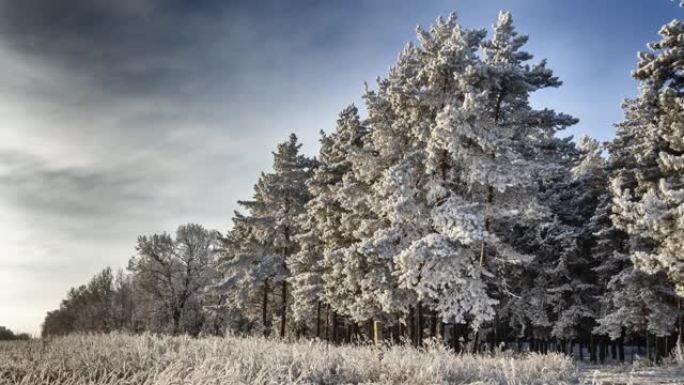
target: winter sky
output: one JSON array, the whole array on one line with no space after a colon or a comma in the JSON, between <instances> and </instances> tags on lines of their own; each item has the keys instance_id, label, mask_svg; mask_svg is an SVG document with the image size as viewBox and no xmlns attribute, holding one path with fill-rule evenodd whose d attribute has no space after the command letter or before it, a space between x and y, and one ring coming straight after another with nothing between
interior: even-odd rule
<instances>
[{"instance_id":1,"label":"winter sky","mask_svg":"<svg viewBox=\"0 0 684 385\"><path fill-rule=\"evenodd\" d=\"M271 167L270 151L293 130L302 140L306 153L315 154L319 130L333 129L338 111L351 102L360 104L363 84L385 74L419 22L426 27L437 17L455 10L466 27L491 27L500 9L511 10L518 29L531 37L527 49L538 58L544 58L566 84L534 98L535 103L573 114L582 120L569 134L587 133L605 141L613 136L613 124L621 119L620 101L636 93L635 83L628 77L636 62L636 52L654 37L660 25L684 13L670 0L497 0L398 1L394 0L283 1L155 0L74 0L68 1L0 0L0 323L16 331L38 333L45 312L58 306L69 287L83 283L105 266L124 267L139 234L174 230L178 224L194 221L225 232L238 199L248 198L260 171Z\"/></svg>"}]
</instances>

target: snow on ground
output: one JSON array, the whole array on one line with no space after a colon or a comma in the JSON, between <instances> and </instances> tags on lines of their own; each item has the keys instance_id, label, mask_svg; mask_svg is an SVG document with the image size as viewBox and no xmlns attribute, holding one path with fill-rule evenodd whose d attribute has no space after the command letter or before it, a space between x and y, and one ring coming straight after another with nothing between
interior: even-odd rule
<instances>
[{"instance_id":1,"label":"snow on ground","mask_svg":"<svg viewBox=\"0 0 684 385\"><path fill-rule=\"evenodd\" d=\"M643 367L627 365L628 366L603 366L581 365L579 369L581 385L684 385L684 367Z\"/></svg>"}]
</instances>

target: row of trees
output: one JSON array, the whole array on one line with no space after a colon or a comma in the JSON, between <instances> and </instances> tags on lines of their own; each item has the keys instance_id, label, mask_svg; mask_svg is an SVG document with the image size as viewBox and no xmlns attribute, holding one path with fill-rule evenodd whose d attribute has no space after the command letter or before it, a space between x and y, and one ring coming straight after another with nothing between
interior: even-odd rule
<instances>
[{"instance_id":1,"label":"row of trees","mask_svg":"<svg viewBox=\"0 0 684 385\"><path fill-rule=\"evenodd\" d=\"M322 134L319 154L315 159L302 155L295 135L275 149L273 171L260 175L252 200L238 202L246 211L234 213L233 226L224 237L195 225L181 226L175 239L166 234L140 238L128 272L110 285L108 309L120 309L100 325L70 319L71 314L97 314L99 307L80 312L80 297L99 296L96 282L72 291L59 310L48 314L43 332L50 334L75 330L143 329L189 333L234 331L251 334L326 338L340 343L369 334L372 322L381 321L389 338L405 337L419 345L426 336L442 337L456 349L527 343L534 349L567 349L570 341L589 346L591 357L604 356L609 341L654 344L660 354L681 331L681 297L684 293L684 81L684 25L676 19L659 30L662 38L641 55L634 76L640 83L640 96L624 103L625 120L617 126L616 139L604 145L590 138L557 138L556 133L578 122L576 118L548 109L536 109L528 103L532 92L562 85L543 61L531 65L532 55L522 50L528 38L516 33L509 13L501 12L490 39L484 30L461 28L453 15L418 33L419 45L408 44L387 76L364 93L367 115L363 120L353 105L341 111L334 133ZM63 316L70 328L51 328Z\"/></svg>"},{"instance_id":2,"label":"row of trees","mask_svg":"<svg viewBox=\"0 0 684 385\"><path fill-rule=\"evenodd\" d=\"M178 227L175 237L165 233L139 237L136 249L138 254L129 261L127 272L119 271L115 276L109 267L93 277L88 284L70 290L58 309L47 313L42 330L43 336L66 334L73 332L107 332L117 330L138 332L147 330L157 332L198 334L211 324L204 310L206 290L210 282L216 279L218 273L215 269L215 253L217 249L217 234L196 224L189 224Z\"/></svg>"},{"instance_id":3,"label":"row of trees","mask_svg":"<svg viewBox=\"0 0 684 385\"><path fill-rule=\"evenodd\" d=\"M23 340L29 340L30 336L26 333L16 333L6 327L2 326L0 326L0 341L4 341Z\"/></svg>"}]
</instances>

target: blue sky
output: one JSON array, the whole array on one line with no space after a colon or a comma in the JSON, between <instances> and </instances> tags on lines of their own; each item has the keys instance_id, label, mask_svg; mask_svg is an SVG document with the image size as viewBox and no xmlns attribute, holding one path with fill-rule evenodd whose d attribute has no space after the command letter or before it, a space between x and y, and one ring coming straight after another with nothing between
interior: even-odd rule
<instances>
[{"instance_id":1,"label":"blue sky","mask_svg":"<svg viewBox=\"0 0 684 385\"><path fill-rule=\"evenodd\" d=\"M319 130L332 130L339 111L352 101L360 106L363 83L385 74L406 42L413 39L416 24L428 26L437 16L455 12L466 27L490 28L500 9L511 10L519 32L531 35L527 49L537 59L546 58L565 85L534 96L533 103L575 115L582 121L568 134L589 134L603 141L613 137L613 124L621 119L620 101L637 93L629 74L636 64L636 53L655 37L660 25L684 13L670 0L507 0L395 1L385 0L307 1L129 0L18 1L0 0L0 213L0 325L36 334L45 312L57 306L69 287L82 283L104 266L123 267L134 252L133 245L138 234L168 231L185 222L197 222L225 232L238 199L248 198L259 171L270 168L270 151L292 131L298 134L310 155L317 151Z\"/></svg>"}]
</instances>

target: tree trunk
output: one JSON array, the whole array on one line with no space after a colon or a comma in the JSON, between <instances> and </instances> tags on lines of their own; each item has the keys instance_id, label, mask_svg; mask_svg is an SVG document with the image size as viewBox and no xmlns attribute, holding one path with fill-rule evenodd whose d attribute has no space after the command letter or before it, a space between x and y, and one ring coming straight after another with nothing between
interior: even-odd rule
<instances>
[{"instance_id":1,"label":"tree trunk","mask_svg":"<svg viewBox=\"0 0 684 385\"><path fill-rule=\"evenodd\" d=\"M599 339L599 363L604 364L606 359L607 353L607 346L605 340L605 336L600 336Z\"/></svg>"},{"instance_id":2,"label":"tree trunk","mask_svg":"<svg viewBox=\"0 0 684 385\"><path fill-rule=\"evenodd\" d=\"M438 325L438 338L440 338L443 344L448 347L449 345L447 331L447 323L440 319L440 321Z\"/></svg>"},{"instance_id":3,"label":"tree trunk","mask_svg":"<svg viewBox=\"0 0 684 385\"><path fill-rule=\"evenodd\" d=\"M374 335L374 318L370 318L368 322L368 341L373 341L375 340Z\"/></svg>"},{"instance_id":4,"label":"tree trunk","mask_svg":"<svg viewBox=\"0 0 684 385\"><path fill-rule=\"evenodd\" d=\"M663 350L664 352L663 345L663 338L661 337L656 336L654 337L655 341L655 361L656 363L660 363L663 356Z\"/></svg>"},{"instance_id":5,"label":"tree trunk","mask_svg":"<svg viewBox=\"0 0 684 385\"><path fill-rule=\"evenodd\" d=\"M422 346L423 342L423 334L424 326L423 309L422 302L419 301L417 310L418 314L418 320L417 325L418 323L417 338L417 346Z\"/></svg>"},{"instance_id":6,"label":"tree trunk","mask_svg":"<svg viewBox=\"0 0 684 385\"><path fill-rule=\"evenodd\" d=\"M663 343L664 341L664 349L663 354L664 352L664 357L666 357L669 355L670 351L670 341L669 336L670 335L663 337L664 338Z\"/></svg>"},{"instance_id":7,"label":"tree trunk","mask_svg":"<svg viewBox=\"0 0 684 385\"><path fill-rule=\"evenodd\" d=\"M344 325L345 335L345 339L343 340L347 343L351 343L352 341L352 324L347 320Z\"/></svg>"},{"instance_id":8,"label":"tree trunk","mask_svg":"<svg viewBox=\"0 0 684 385\"><path fill-rule=\"evenodd\" d=\"M436 311L433 311L432 314L432 321L430 329L430 333L432 338L435 339L437 338L437 330L438 320L438 316Z\"/></svg>"},{"instance_id":9,"label":"tree trunk","mask_svg":"<svg viewBox=\"0 0 684 385\"><path fill-rule=\"evenodd\" d=\"M414 345L415 345L415 333L414 314L414 310L413 306L410 306L408 316L407 323L409 338L409 342Z\"/></svg>"},{"instance_id":10,"label":"tree trunk","mask_svg":"<svg viewBox=\"0 0 684 385\"><path fill-rule=\"evenodd\" d=\"M598 363L597 362L596 342L595 338L593 334L591 334L590 337L590 344L589 348L590 352L590 362L594 364Z\"/></svg>"},{"instance_id":11,"label":"tree trunk","mask_svg":"<svg viewBox=\"0 0 684 385\"><path fill-rule=\"evenodd\" d=\"M329 341L329 332L330 312L330 304L327 304L326 306L325 325L325 337L326 341Z\"/></svg>"},{"instance_id":12,"label":"tree trunk","mask_svg":"<svg viewBox=\"0 0 684 385\"><path fill-rule=\"evenodd\" d=\"M268 277L264 282L263 296L262 301L262 321L264 329L264 336L267 337L270 333L270 327L269 323L267 310L268 302L268 290L269 292Z\"/></svg>"},{"instance_id":13,"label":"tree trunk","mask_svg":"<svg viewBox=\"0 0 684 385\"><path fill-rule=\"evenodd\" d=\"M678 318L677 316L678 330L677 347L678 351L684 351L684 317L682 317L682 299L678 297Z\"/></svg>"},{"instance_id":14,"label":"tree trunk","mask_svg":"<svg viewBox=\"0 0 684 385\"><path fill-rule=\"evenodd\" d=\"M337 323L337 313L334 311L333 310L332 317L332 334L331 332L332 338L332 342L336 344L338 342Z\"/></svg>"},{"instance_id":15,"label":"tree trunk","mask_svg":"<svg viewBox=\"0 0 684 385\"><path fill-rule=\"evenodd\" d=\"M452 332L451 336L452 340L452 346L455 352L457 353L461 353L461 347L459 342L458 339L457 325L456 323L452 323L452 328L451 332Z\"/></svg>"},{"instance_id":16,"label":"tree trunk","mask_svg":"<svg viewBox=\"0 0 684 385\"><path fill-rule=\"evenodd\" d=\"M178 335L180 331L180 326L181 310L175 307L172 311L172 334L174 335Z\"/></svg>"},{"instance_id":17,"label":"tree trunk","mask_svg":"<svg viewBox=\"0 0 684 385\"><path fill-rule=\"evenodd\" d=\"M398 321L392 326L392 335L393 343L401 343L404 338L405 340L406 336L407 325Z\"/></svg>"},{"instance_id":18,"label":"tree trunk","mask_svg":"<svg viewBox=\"0 0 684 385\"><path fill-rule=\"evenodd\" d=\"M625 360L624 341L624 337L625 331L624 333L624 328L622 328L621 334L618 340L617 339L619 361L624 364Z\"/></svg>"},{"instance_id":19,"label":"tree trunk","mask_svg":"<svg viewBox=\"0 0 684 385\"><path fill-rule=\"evenodd\" d=\"M320 331L321 311L321 301L318 301L317 306L316 326L316 338L320 338Z\"/></svg>"},{"instance_id":20,"label":"tree trunk","mask_svg":"<svg viewBox=\"0 0 684 385\"><path fill-rule=\"evenodd\" d=\"M287 318L286 320L287 306L287 282L283 280L282 285L282 308L280 331L280 338L284 338L285 336Z\"/></svg>"},{"instance_id":21,"label":"tree trunk","mask_svg":"<svg viewBox=\"0 0 684 385\"><path fill-rule=\"evenodd\" d=\"M397 321L394 326L394 343L399 343L406 338L406 329L407 331L406 325L402 324L401 322Z\"/></svg>"},{"instance_id":22,"label":"tree trunk","mask_svg":"<svg viewBox=\"0 0 684 385\"><path fill-rule=\"evenodd\" d=\"M448 324L440 320L440 327L438 333L438 334L441 333L440 335L443 342L445 346L448 346L447 326L447 325Z\"/></svg>"},{"instance_id":23,"label":"tree trunk","mask_svg":"<svg viewBox=\"0 0 684 385\"><path fill-rule=\"evenodd\" d=\"M500 339L499 331L500 327L499 317L498 312L495 315L494 331L493 336L493 342L492 351L494 351L497 347L499 345Z\"/></svg>"}]
</instances>

